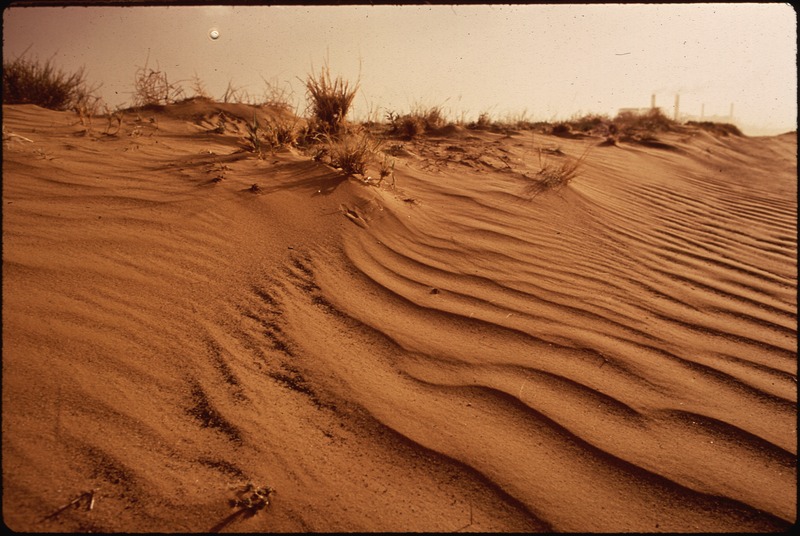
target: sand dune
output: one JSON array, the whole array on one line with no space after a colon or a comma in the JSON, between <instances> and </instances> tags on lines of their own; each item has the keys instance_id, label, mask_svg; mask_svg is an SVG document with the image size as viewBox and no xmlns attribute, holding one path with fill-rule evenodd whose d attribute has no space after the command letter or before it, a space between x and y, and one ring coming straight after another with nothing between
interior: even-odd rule
<instances>
[{"instance_id":1,"label":"sand dune","mask_svg":"<svg viewBox=\"0 0 800 536\"><path fill-rule=\"evenodd\" d=\"M260 160L240 148L248 106L196 102L127 114L117 135L102 135L105 124L86 134L74 115L25 105L3 106L3 512L5 524L17 531L199 532L304 531L780 531L797 521L797 196L796 133L764 138L721 137L698 129L664 135L656 146L515 132L505 134L452 127L413 142L387 141L396 158L396 187L368 185L288 149ZM580 175L566 188L531 196L530 187L542 147L550 160L588 153ZM254 516L237 515L228 502L247 482L275 488L271 506ZM91 511L83 503L46 517L90 489L96 490ZM215 133L220 111L227 115L226 127Z\"/></svg>"}]
</instances>

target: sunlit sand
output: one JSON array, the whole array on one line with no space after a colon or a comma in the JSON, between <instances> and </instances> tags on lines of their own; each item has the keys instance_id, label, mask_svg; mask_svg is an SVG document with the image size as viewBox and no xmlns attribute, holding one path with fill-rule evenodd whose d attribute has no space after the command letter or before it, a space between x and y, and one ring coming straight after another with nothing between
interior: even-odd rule
<instances>
[{"instance_id":1,"label":"sunlit sand","mask_svg":"<svg viewBox=\"0 0 800 536\"><path fill-rule=\"evenodd\" d=\"M292 147L255 154L245 144L248 123L262 108L199 100L126 112L117 125L96 116L90 129L72 112L51 111L32 105L3 105L3 517L10 529L25 532L571 531L584 532L750 532L787 530L796 520L797 386L797 197L796 132L770 137L741 137L690 127L658 136L659 145L584 135L556 136L545 131L451 127L406 140L388 137L381 147L394 161L391 175L350 176ZM531 191L543 158L556 163L584 155L578 173L562 187ZM269 500L247 509L243 497L254 489Z\"/></svg>"}]
</instances>

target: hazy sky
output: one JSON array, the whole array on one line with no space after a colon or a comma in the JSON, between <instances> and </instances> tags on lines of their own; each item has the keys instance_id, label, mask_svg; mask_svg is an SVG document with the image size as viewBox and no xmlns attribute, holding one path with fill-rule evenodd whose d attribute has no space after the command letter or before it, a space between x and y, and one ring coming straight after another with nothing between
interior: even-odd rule
<instances>
[{"instance_id":1,"label":"hazy sky","mask_svg":"<svg viewBox=\"0 0 800 536\"><path fill-rule=\"evenodd\" d=\"M313 67L317 71L327 57L333 74L361 84L354 109L356 118L363 118L370 109L382 116L386 110L405 112L416 105L440 105L454 118L474 118L483 111L498 119L526 112L530 120L553 120L591 112L614 115L620 107L648 107L653 93L657 102L671 117L676 93L680 93L680 112L696 114L727 116L733 102L735 119L743 126L768 127L783 131L797 128L796 15L790 4L695 4L356 6L285 6L103 7L11 8L3 11L4 59L16 57L30 45L29 56L52 60L67 71L86 66L89 80L103 83L100 93L111 105L130 104L136 66L160 67L173 80L190 79L196 72L212 96L220 97L230 82L260 97L265 79L292 89L298 102L304 103L303 80ZM217 41L208 36L212 27L220 31Z\"/></svg>"}]
</instances>

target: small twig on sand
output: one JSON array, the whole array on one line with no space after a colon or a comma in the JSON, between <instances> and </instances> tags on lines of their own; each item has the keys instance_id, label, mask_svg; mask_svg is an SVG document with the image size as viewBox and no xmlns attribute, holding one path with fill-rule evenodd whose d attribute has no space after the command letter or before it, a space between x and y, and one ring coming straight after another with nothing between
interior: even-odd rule
<instances>
[{"instance_id":1,"label":"small twig on sand","mask_svg":"<svg viewBox=\"0 0 800 536\"><path fill-rule=\"evenodd\" d=\"M95 494L96 490L93 489L82 493L74 499L69 502L65 505L57 509L53 512L42 519L45 520L52 518L56 516L70 507L78 504L82 500L88 497L89 501L87 506L87 510L92 510L95 502Z\"/></svg>"},{"instance_id":2,"label":"small twig on sand","mask_svg":"<svg viewBox=\"0 0 800 536\"><path fill-rule=\"evenodd\" d=\"M28 142L33 143L33 140L29 139L25 137L14 133L8 132L3 127L3 140L18 139Z\"/></svg>"}]
</instances>

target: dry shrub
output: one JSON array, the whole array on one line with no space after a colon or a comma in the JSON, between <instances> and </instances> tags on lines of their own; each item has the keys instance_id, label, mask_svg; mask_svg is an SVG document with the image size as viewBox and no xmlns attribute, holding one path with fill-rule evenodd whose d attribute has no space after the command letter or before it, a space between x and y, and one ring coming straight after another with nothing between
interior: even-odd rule
<instances>
[{"instance_id":1,"label":"dry shrub","mask_svg":"<svg viewBox=\"0 0 800 536\"><path fill-rule=\"evenodd\" d=\"M617 115L613 120L613 124L616 128L618 132L624 136L637 137L652 135L659 132L663 132L674 131L678 129L678 123L668 118L659 108L654 108L643 114L638 114L630 112L624 112Z\"/></svg>"},{"instance_id":2,"label":"dry shrub","mask_svg":"<svg viewBox=\"0 0 800 536\"><path fill-rule=\"evenodd\" d=\"M276 82L270 82L262 77L265 85L262 96L261 104L269 107L277 111L287 112L294 112L294 108L292 104L293 94L291 87L281 86Z\"/></svg>"},{"instance_id":3,"label":"dry shrub","mask_svg":"<svg viewBox=\"0 0 800 536\"><path fill-rule=\"evenodd\" d=\"M124 113L118 106L115 110L111 110L108 106L104 106L107 124L104 134L110 136L117 136L121 128L122 123L124 119Z\"/></svg>"},{"instance_id":4,"label":"dry shrub","mask_svg":"<svg viewBox=\"0 0 800 536\"><path fill-rule=\"evenodd\" d=\"M573 132L592 133L603 135L607 134L612 121L607 115L599 114L586 114L588 115L579 116L571 118L568 122Z\"/></svg>"},{"instance_id":5,"label":"dry shrub","mask_svg":"<svg viewBox=\"0 0 800 536\"><path fill-rule=\"evenodd\" d=\"M232 81L229 80L226 88L221 98L221 102L226 103L251 103L251 99L247 91L242 88L243 87L233 85Z\"/></svg>"},{"instance_id":6,"label":"dry shrub","mask_svg":"<svg viewBox=\"0 0 800 536\"><path fill-rule=\"evenodd\" d=\"M247 122L247 132L245 140L249 150L258 154L259 158L263 156L266 150L274 151L280 148L290 146L295 144L297 140L296 122L279 119L266 119L263 123L259 123L256 113L254 112L252 122Z\"/></svg>"},{"instance_id":7,"label":"dry shrub","mask_svg":"<svg viewBox=\"0 0 800 536\"><path fill-rule=\"evenodd\" d=\"M528 117L527 109L523 110L523 111L515 113L510 113L506 115L505 122L508 126L519 129L525 129L530 128L532 122Z\"/></svg>"},{"instance_id":8,"label":"dry shrub","mask_svg":"<svg viewBox=\"0 0 800 536\"><path fill-rule=\"evenodd\" d=\"M398 114L394 112L388 112L386 117L390 127L390 134L409 140L413 139L421 135L427 131L438 129L446 125L447 121L441 107L438 106L426 107L416 104L410 113L403 115Z\"/></svg>"},{"instance_id":9,"label":"dry shrub","mask_svg":"<svg viewBox=\"0 0 800 536\"><path fill-rule=\"evenodd\" d=\"M396 160L394 159L390 160L388 154L384 153L383 158L380 164L379 173L379 179L377 184L380 185L386 178L391 176L392 180L392 187L394 188L396 180L394 175L394 171Z\"/></svg>"},{"instance_id":10,"label":"dry shrub","mask_svg":"<svg viewBox=\"0 0 800 536\"><path fill-rule=\"evenodd\" d=\"M134 92L133 97L134 103L134 107L140 107L156 105L164 105L173 104L184 97L184 91L179 83L170 83L166 73L156 69L148 69L146 60L144 67L137 67L134 82Z\"/></svg>"},{"instance_id":11,"label":"dry shrub","mask_svg":"<svg viewBox=\"0 0 800 536\"><path fill-rule=\"evenodd\" d=\"M425 129L425 123L423 119L417 116L410 114L401 115L390 111L386 116L390 129L390 134L398 136L408 140L411 140L424 133Z\"/></svg>"},{"instance_id":12,"label":"dry shrub","mask_svg":"<svg viewBox=\"0 0 800 536\"><path fill-rule=\"evenodd\" d=\"M474 122L468 125L469 128L479 130L487 130L491 128L492 124L491 118L487 112L483 112L479 114L477 121Z\"/></svg>"},{"instance_id":13,"label":"dry shrub","mask_svg":"<svg viewBox=\"0 0 800 536\"><path fill-rule=\"evenodd\" d=\"M342 170L347 175L366 175L368 165L372 163L381 144L381 140L374 140L367 131L362 129L358 132L349 132L335 138L324 134L325 144L324 154L329 158L329 165Z\"/></svg>"},{"instance_id":14,"label":"dry shrub","mask_svg":"<svg viewBox=\"0 0 800 536\"><path fill-rule=\"evenodd\" d=\"M46 108L60 111L81 108L90 113L96 109L100 99L95 94L101 85L88 87L84 67L73 73L67 73L53 65L52 58L42 62L24 57L28 50L14 60L3 62L3 104L33 104Z\"/></svg>"},{"instance_id":15,"label":"dry shrub","mask_svg":"<svg viewBox=\"0 0 800 536\"><path fill-rule=\"evenodd\" d=\"M562 122L555 124L552 128L551 133L556 136L570 136L572 133L572 128L570 124Z\"/></svg>"},{"instance_id":16,"label":"dry shrub","mask_svg":"<svg viewBox=\"0 0 800 536\"><path fill-rule=\"evenodd\" d=\"M210 99L210 95L207 91L205 85L198 75L195 73L192 78L190 82L193 93L193 97L197 97L201 98Z\"/></svg>"},{"instance_id":17,"label":"dry shrub","mask_svg":"<svg viewBox=\"0 0 800 536\"><path fill-rule=\"evenodd\" d=\"M413 108L410 115L419 119L423 123L425 130L434 130L445 126L447 122L445 115L441 106L425 106L417 104Z\"/></svg>"},{"instance_id":18,"label":"dry shrub","mask_svg":"<svg viewBox=\"0 0 800 536\"><path fill-rule=\"evenodd\" d=\"M573 179L577 177L582 166L588 154L589 148L587 148L579 158L566 157L559 163L549 162L545 156L543 159L543 153L541 149L539 151L539 162L540 168L535 177L535 181L525 189L525 194L534 197L546 191L555 190L557 191L568 185Z\"/></svg>"},{"instance_id":19,"label":"dry shrub","mask_svg":"<svg viewBox=\"0 0 800 536\"><path fill-rule=\"evenodd\" d=\"M426 129L426 122L420 117L408 114L401 118L398 123L398 133L406 139L412 139L424 133Z\"/></svg>"},{"instance_id":20,"label":"dry shrub","mask_svg":"<svg viewBox=\"0 0 800 536\"><path fill-rule=\"evenodd\" d=\"M422 115L427 130L437 129L446 125L447 123L445 116L440 107L431 107L424 111Z\"/></svg>"},{"instance_id":21,"label":"dry shrub","mask_svg":"<svg viewBox=\"0 0 800 536\"><path fill-rule=\"evenodd\" d=\"M723 136L733 135L738 136L743 136L743 134L739 128L735 125L730 123L719 123L707 121L689 121L685 124L697 127L717 134Z\"/></svg>"},{"instance_id":22,"label":"dry shrub","mask_svg":"<svg viewBox=\"0 0 800 536\"><path fill-rule=\"evenodd\" d=\"M325 64L322 68L319 75L309 74L305 83L307 94L307 100L311 110L312 118L312 123L318 131L333 137L338 136L343 128L347 114L350 109L359 86L359 81L352 88L349 82L344 80L339 76L332 78L329 67Z\"/></svg>"}]
</instances>

